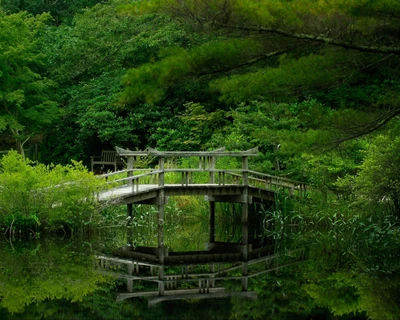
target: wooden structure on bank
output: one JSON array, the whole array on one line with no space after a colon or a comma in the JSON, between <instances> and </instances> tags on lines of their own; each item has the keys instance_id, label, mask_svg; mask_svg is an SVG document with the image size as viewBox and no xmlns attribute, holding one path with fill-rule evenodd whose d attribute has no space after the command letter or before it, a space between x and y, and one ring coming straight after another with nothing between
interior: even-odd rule
<instances>
[{"instance_id":1,"label":"wooden structure on bank","mask_svg":"<svg viewBox=\"0 0 400 320\"><path fill-rule=\"evenodd\" d=\"M193 290L184 292L166 293L165 286L170 284L171 280L165 274L165 267L180 265L220 265L224 263L238 263L241 270L242 292L234 295L254 298L256 294L247 292L249 262L262 258L267 260L271 253L271 248L265 247L254 247L249 241L249 207L256 201L274 201L277 193L285 193L289 195L303 195L306 190L305 185L300 182L248 170L248 157L255 156L259 153L257 148L240 152L228 152L223 148L214 151L204 152L189 152L159 151L155 149L150 149L143 151L131 151L117 148L119 155L127 158L127 169L100 176L109 179L108 183L117 186L98 195L100 200L116 205L127 205L127 212L130 217L133 213L132 206L136 204L148 204L157 206L158 218L158 245L154 248L138 248L128 247L115 250L113 259L118 259L128 261L128 265L146 265L157 270L159 276L141 277L136 276L128 279L155 281L159 284L157 293L136 293L129 296L161 296L163 300L180 298L187 299L189 294L194 294ZM172 196L205 196L209 203L209 240L204 251L170 253L164 244L164 212L167 198ZM241 210L242 238L240 243L215 242L215 202L229 202L241 204ZM231 296L233 293L223 293L219 290L212 289L215 278L215 272L211 269L210 273L205 277L198 279L200 293L208 292L207 297L219 296ZM231 170L216 168L217 157L241 157L242 169ZM134 168L135 158L146 156L157 158L158 167L154 169L144 169ZM198 168L178 168L177 164L182 157L197 157L199 162ZM112 180L112 176L125 174L128 176ZM128 272L131 277L133 272Z\"/></svg>"},{"instance_id":2,"label":"wooden structure on bank","mask_svg":"<svg viewBox=\"0 0 400 320\"><path fill-rule=\"evenodd\" d=\"M130 151L116 147L120 157L126 158L127 169L105 174L98 177L107 179L112 188L99 194L99 201L109 201L113 204L120 205L141 204L150 204L159 205L161 199L171 196L208 196L210 201L223 202L251 203L253 197L273 201L277 193L303 196L306 191L306 185L301 182L249 170L248 163L248 157L259 155L257 148L239 152L227 152L223 148L208 152L160 151L150 148L144 151ZM242 157L242 169L232 169L216 168L216 159L223 157ZM158 158L158 166L153 169L134 168L135 159L139 157L151 157ZM177 164L182 157L199 157L198 168L178 168ZM121 173L128 176L120 178ZM116 175L117 179L111 180Z\"/></svg>"}]
</instances>

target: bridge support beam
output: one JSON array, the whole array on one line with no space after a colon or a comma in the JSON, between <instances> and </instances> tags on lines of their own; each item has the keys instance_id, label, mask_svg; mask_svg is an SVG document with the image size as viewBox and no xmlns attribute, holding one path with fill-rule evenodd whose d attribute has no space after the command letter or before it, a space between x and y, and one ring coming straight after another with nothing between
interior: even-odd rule
<instances>
[{"instance_id":1,"label":"bridge support beam","mask_svg":"<svg viewBox=\"0 0 400 320\"><path fill-rule=\"evenodd\" d=\"M133 213L133 204L127 204L127 215L128 217L132 217Z\"/></svg>"},{"instance_id":2,"label":"bridge support beam","mask_svg":"<svg viewBox=\"0 0 400 320\"><path fill-rule=\"evenodd\" d=\"M210 196L205 196L205 199L211 202L218 202L237 203L248 203L246 202L252 203L252 197L247 197L243 195L208 195Z\"/></svg>"},{"instance_id":3,"label":"bridge support beam","mask_svg":"<svg viewBox=\"0 0 400 320\"><path fill-rule=\"evenodd\" d=\"M245 203L242 203L242 244L245 245L246 249L243 255L244 261L248 261L248 243L249 239L248 234L248 225L249 203L249 199L248 192L249 194L248 188L249 184L248 177L248 157L244 156L242 159L243 181L243 183L244 187L242 196L246 199Z\"/></svg>"},{"instance_id":4,"label":"bridge support beam","mask_svg":"<svg viewBox=\"0 0 400 320\"><path fill-rule=\"evenodd\" d=\"M164 238L164 202L165 204L164 195L164 190L161 190L160 193L159 197L158 212L158 256L159 262L161 266L159 269L159 280L160 280L158 285L159 287L159 295L164 295L164 259L165 255Z\"/></svg>"},{"instance_id":5,"label":"bridge support beam","mask_svg":"<svg viewBox=\"0 0 400 320\"><path fill-rule=\"evenodd\" d=\"M164 221L165 199L165 193L163 188L158 192L158 254L159 262L161 266L159 269L159 284L158 282L159 290L159 294L160 296L164 295L164 289L165 284L164 281L164 259L165 255L164 236ZM159 186L164 187L164 172L159 173ZM159 161L159 170L164 171L164 158L160 156Z\"/></svg>"}]
</instances>

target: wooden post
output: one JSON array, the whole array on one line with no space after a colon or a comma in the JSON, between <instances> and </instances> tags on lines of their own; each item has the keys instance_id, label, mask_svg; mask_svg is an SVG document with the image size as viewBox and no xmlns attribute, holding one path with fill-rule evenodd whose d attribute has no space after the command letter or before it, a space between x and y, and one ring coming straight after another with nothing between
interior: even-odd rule
<instances>
[{"instance_id":1,"label":"wooden post","mask_svg":"<svg viewBox=\"0 0 400 320\"><path fill-rule=\"evenodd\" d=\"M248 185L248 166L247 157L243 157L243 183L245 187L243 191L244 198L246 199L245 203L242 203L242 244L246 247L244 248L243 257L244 261L242 263L242 291L247 291L248 287L248 276L247 278L248 270L248 246L249 248L248 239L248 218L249 208Z\"/></svg>"},{"instance_id":2,"label":"wooden post","mask_svg":"<svg viewBox=\"0 0 400 320\"><path fill-rule=\"evenodd\" d=\"M210 207L209 227L209 242L211 243L215 242L215 201L209 201Z\"/></svg>"},{"instance_id":3,"label":"wooden post","mask_svg":"<svg viewBox=\"0 0 400 320\"><path fill-rule=\"evenodd\" d=\"M247 201L246 203L242 203L242 245L245 245L244 256L244 260L247 261L248 257L248 207L249 205Z\"/></svg>"},{"instance_id":4,"label":"wooden post","mask_svg":"<svg viewBox=\"0 0 400 320\"><path fill-rule=\"evenodd\" d=\"M209 182L210 184L214 184L215 182L215 171L214 173L215 167L215 162L216 160L214 156L210 156L209 159L209 165L210 173Z\"/></svg>"},{"instance_id":5,"label":"wooden post","mask_svg":"<svg viewBox=\"0 0 400 320\"><path fill-rule=\"evenodd\" d=\"M214 278L210 279L210 286L212 289L215 285L214 275L215 271L215 267L214 263L211 263L210 268L210 273L213 273L212 277Z\"/></svg>"},{"instance_id":6,"label":"wooden post","mask_svg":"<svg viewBox=\"0 0 400 320\"><path fill-rule=\"evenodd\" d=\"M242 161L242 168L243 174L242 172L243 180L243 185L247 186L249 185L248 174L248 158L247 156L243 156Z\"/></svg>"},{"instance_id":7,"label":"wooden post","mask_svg":"<svg viewBox=\"0 0 400 320\"><path fill-rule=\"evenodd\" d=\"M127 279L127 292L132 293L133 291L133 279Z\"/></svg>"},{"instance_id":8,"label":"wooden post","mask_svg":"<svg viewBox=\"0 0 400 320\"><path fill-rule=\"evenodd\" d=\"M134 271L134 266L133 261L131 264L130 262L127 266L128 271L128 275L133 275Z\"/></svg>"},{"instance_id":9,"label":"wooden post","mask_svg":"<svg viewBox=\"0 0 400 320\"><path fill-rule=\"evenodd\" d=\"M248 230L248 223L249 205L248 188L249 184L248 173L248 157L243 155L242 162L242 172L243 180L242 182L244 186L243 195L246 200L242 205L242 244L245 246L243 254L244 261L242 263L242 291L248 291L248 276L247 278L248 272L248 250L249 246L248 239L249 241Z\"/></svg>"},{"instance_id":10,"label":"wooden post","mask_svg":"<svg viewBox=\"0 0 400 320\"><path fill-rule=\"evenodd\" d=\"M164 242L164 210L165 198L164 189L160 189L158 196L158 256L160 265L159 270L159 295L164 295L164 285L165 287L164 278L164 257L165 253ZM159 161L159 170L161 171L159 175L159 186L164 187L164 158L160 156Z\"/></svg>"},{"instance_id":11,"label":"wooden post","mask_svg":"<svg viewBox=\"0 0 400 320\"><path fill-rule=\"evenodd\" d=\"M134 159L133 156L128 156L127 159L127 169L129 170L133 170ZM128 177L132 177L133 175L133 171L128 171L127 176ZM128 180L128 185L131 186L133 185L132 180Z\"/></svg>"},{"instance_id":12,"label":"wooden post","mask_svg":"<svg viewBox=\"0 0 400 320\"><path fill-rule=\"evenodd\" d=\"M248 272L248 262L242 262L242 291L247 291L248 289L248 276L247 278Z\"/></svg>"},{"instance_id":13,"label":"wooden post","mask_svg":"<svg viewBox=\"0 0 400 320\"><path fill-rule=\"evenodd\" d=\"M245 187L243 191L243 195L246 203L242 203L242 244L246 246L245 247L243 257L246 262L248 259L248 217L249 207L248 186L248 157L244 156L242 160L243 180L243 184Z\"/></svg>"},{"instance_id":14,"label":"wooden post","mask_svg":"<svg viewBox=\"0 0 400 320\"><path fill-rule=\"evenodd\" d=\"M159 165L158 163L159 169L161 172L159 174L159 178L158 185L161 187L165 186L164 185L164 165L165 159L164 157L160 157L159 160Z\"/></svg>"},{"instance_id":15,"label":"wooden post","mask_svg":"<svg viewBox=\"0 0 400 320\"><path fill-rule=\"evenodd\" d=\"M132 224L133 210L133 204L127 204L127 217L130 219L127 219L127 243L128 243L132 245L133 243L133 232L131 222Z\"/></svg>"},{"instance_id":16,"label":"wooden post","mask_svg":"<svg viewBox=\"0 0 400 320\"><path fill-rule=\"evenodd\" d=\"M161 264L165 263L164 262L164 252L165 254L164 245L164 201L164 190L160 190L159 193L159 197L158 202L159 200L158 209L158 239L159 259Z\"/></svg>"}]
</instances>

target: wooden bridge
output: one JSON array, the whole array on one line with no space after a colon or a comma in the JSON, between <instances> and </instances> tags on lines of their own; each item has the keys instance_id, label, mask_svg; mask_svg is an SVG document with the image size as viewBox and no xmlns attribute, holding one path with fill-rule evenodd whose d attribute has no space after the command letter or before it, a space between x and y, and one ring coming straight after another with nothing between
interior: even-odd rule
<instances>
[{"instance_id":1,"label":"wooden bridge","mask_svg":"<svg viewBox=\"0 0 400 320\"><path fill-rule=\"evenodd\" d=\"M288 196L303 196L306 191L306 185L301 182L249 170L248 157L259 155L257 148L239 152L227 152L224 148L207 152L168 152L151 149L144 151L131 151L117 148L118 155L127 159L127 169L103 175L99 177L106 179L111 188L102 192L98 196L99 201L104 201L111 205L127 205L127 214L133 216L133 204L145 204L156 205L158 209L158 247L147 247L135 248L130 246L114 250L114 257L109 257L108 260L127 261L127 263L145 264L158 268L158 276L147 278L134 278L139 279L155 280L158 284L158 289L156 294L164 299L173 299L165 289L169 282L168 277L164 273L165 268L176 265L212 264L238 263L242 271L241 275L243 296L254 298L254 294L247 294L247 284L249 276L248 267L254 260L272 255L269 247L254 247L249 238L249 218L250 206L255 202L267 201L273 202L278 194L284 194ZM164 209L167 199L172 196L205 196L209 203L209 242L205 244L205 251L175 253L168 250L164 244ZM242 238L240 243L215 242L215 202L227 202L240 203L242 210L241 220L242 228ZM218 169L220 158L237 157L241 158L241 169ZM144 157L158 164L154 169L148 169L134 168ZM182 168L182 158L198 158L198 163L186 162L192 167ZM142 293L129 293L128 297L143 296ZM221 291L213 293L217 295L222 295ZM144 293L144 295L154 295L154 293ZM223 295L229 296L231 292Z\"/></svg>"},{"instance_id":2,"label":"wooden bridge","mask_svg":"<svg viewBox=\"0 0 400 320\"><path fill-rule=\"evenodd\" d=\"M156 150L151 148L145 151L131 151L117 148L120 156L127 158L127 169L106 174L101 176L107 179L111 188L99 194L99 201L109 201L114 204L160 204L161 198L173 196L207 196L210 201L246 203L251 202L253 197L273 201L277 193L285 193L289 195L304 195L306 191L306 185L301 182L249 170L248 165L248 157L258 155L257 148L239 152L227 152L223 148L209 152L176 152L172 151L166 152ZM217 157L242 157L242 169L222 169L216 168ZM158 158L158 166L154 169L134 168L135 159L142 156ZM199 157L198 168L178 168L179 159L184 157ZM125 178L120 176L126 174Z\"/></svg>"}]
</instances>

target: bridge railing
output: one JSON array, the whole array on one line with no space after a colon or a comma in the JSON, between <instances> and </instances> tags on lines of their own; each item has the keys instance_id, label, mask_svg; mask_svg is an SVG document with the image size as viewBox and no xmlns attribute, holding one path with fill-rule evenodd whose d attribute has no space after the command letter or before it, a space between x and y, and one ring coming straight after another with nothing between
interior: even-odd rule
<instances>
[{"instance_id":1,"label":"bridge railing","mask_svg":"<svg viewBox=\"0 0 400 320\"><path fill-rule=\"evenodd\" d=\"M289 190L289 194L294 195L292 194L296 193L301 196L304 196L307 190L307 187L305 183L299 181L293 180L286 178L262 173L250 170L248 170L249 176L249 181L251 181L251 185L256 187L263 188L263 187L268 190L272 190L277 191L282 188Z\"/></svg>"},{"instance_id":2,"label":"bridge railing","mask_svg":"<svg viewBox=\"0 0 400 320\"><path fill-rule=\"evenodd\" d=\"M197 185L235 185L255 187L262 189L274 191L286 190L291 195L296 194L301 196L305 195L307 185L302 182L249 170L236 169L236 170L203 169L179 168L165 168L164 170L154 169L127 169L103 175L101 177L108 179L107 184L111 184L114 186L132 186L132 193L139 192L141 184L155 187L162 187L166 185L178 185L182 186ZM118 177L123 174L128 174L124 177Z\"/></svg>"}]
</instances>

